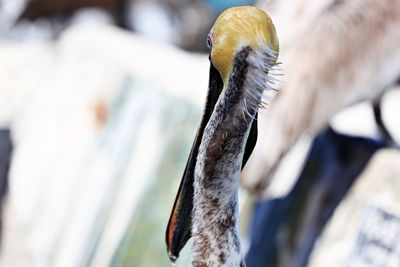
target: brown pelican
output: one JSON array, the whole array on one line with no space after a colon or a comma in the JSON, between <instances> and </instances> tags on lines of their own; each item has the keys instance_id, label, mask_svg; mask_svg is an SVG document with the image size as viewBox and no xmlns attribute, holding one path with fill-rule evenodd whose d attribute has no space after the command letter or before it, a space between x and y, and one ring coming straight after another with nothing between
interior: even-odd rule
<instances>
[{"instance_id":1,"label":"brown pelican","mask_svg":"<svg viewBox=\"0 0 400 267\"><path fill-rule=\"evenodd\" d=\"M269 16L263 11L254 7L234 7L223 12L217 19L209 34L207 43L211 50L209 55L210 65L209 89L202 120L194 141L169 221L166 234L167 249L171 260L176 261L180 251L190 237L193 236L192 259L192 266L243 266L238 230L238 210L237 195L240 172L254 148L257 136L257 125L256 116L261 105L263 92L270 89L272 79L270 70L276 63L279 47L274 26Z\"/></svg>"},{"instance_id":2,"label":"brown pelican","mask_svg":"<svg viewBox=\"0 0 400 267\"><path fill-rule=\"evenodd\" d=\"M285 73L282 84L278 89L279 93L268 110L269 115L264 127L259 127L263 137L255 152L254 164L243 181L245 186L254 192L264 195L266 189L278 166L287 153L299 140L303 136L312 137L326 127L333 115L345 107L349 106L364 100L374 100L380 97L382 93L398 81L400 74L400 0L333 0L310 19L306 26L290 40L289 47L281 53L281 59Z\"/></svg>"}]
</instances>

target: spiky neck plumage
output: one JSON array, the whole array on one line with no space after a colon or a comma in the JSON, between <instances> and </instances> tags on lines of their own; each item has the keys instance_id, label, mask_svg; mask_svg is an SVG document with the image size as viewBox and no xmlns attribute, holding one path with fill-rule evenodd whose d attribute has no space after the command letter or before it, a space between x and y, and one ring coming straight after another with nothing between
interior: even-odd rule
<instances>
[{"instance_id":1,"label":"spiky neck plumage","mask_svg":"<svg viewBox=\"0 0 400 267\"><path fill-rule=\"evenodd\" d=\"M194 202L192 235L193 239L193 257L192 266L228 266L237 267L243 265L239 235L238 212L238 185L241 168L244 146L254 117L261 103L263 93L268 87L268 71L274 62L272 51L262 54L248 47L244 47L235 56L229 81L215 106L214 111L204 131L195 169L194 188Z\"/></svg>"}]
</instances>

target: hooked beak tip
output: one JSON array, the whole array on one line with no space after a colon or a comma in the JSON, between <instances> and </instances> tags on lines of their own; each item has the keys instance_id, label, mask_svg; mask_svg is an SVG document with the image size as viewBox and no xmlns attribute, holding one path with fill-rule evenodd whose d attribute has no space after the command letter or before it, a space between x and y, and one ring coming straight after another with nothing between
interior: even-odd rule
<instances>
[{"instance_id":1,"label":"hooked beak tip","mask_svg":"<svg viewBox=\"0 0 400 267\"><path fill-rule=\"evenodd\" d=\"M174 255L169 252L168 254L169 258L172 263L175 263L178 257Z\"/></svg>"}]
</instances>

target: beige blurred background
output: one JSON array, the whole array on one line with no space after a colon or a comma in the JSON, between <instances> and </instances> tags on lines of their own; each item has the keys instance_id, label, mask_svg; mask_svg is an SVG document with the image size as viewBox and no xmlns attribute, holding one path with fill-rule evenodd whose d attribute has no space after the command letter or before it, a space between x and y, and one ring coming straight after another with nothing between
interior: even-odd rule
<instances>
[{"instance_id":1,"label":"beige blurred background","mask_svg":"<svg viewBox=\"0 0 400 267\"><path fill-rule=\"evenodd\" d=\"M269 12L276 25L282 52L283 73L285 73L285 51L293 45L294 36L304 27L331 1L255 1L135 0L59 0L0 0L0 129L10 129L13 146L7 192L2 202L0 266L8 267L43 266L170 266L164 243L165 228L201 113L207 89L209 65L206 44L206 36L216 16L227 7L244 4L257 4ZM310 266L343 266L350 254L365 203L384 207L395 214L400 215L398 178L400 164L398 151L392 149L378 155L362 178L339 208L313 254ZM377 137L377 130L368 101L340 111L331 121L334 128L343 133ZM274 179L266 194L270 197L285 195L291 187L306 152L294 152L293 160L288 160L285 173ZM383 96L383 118L392 135L399 141L400 90L394 89ZM246 247L246 226L254 197L242 189L241 196L244 242ZM262 169L256 156L264 153L262 143L263 131L261 126L258 145L243 179ZM357 215L351 223L353 237L337 234L345 228L334 229L346 223L346 218ZM176 266L188 266L191 246L187 245ZM268 118L268 109L261 112L260 123ZM334 254L331 246L341 247ZM390 170L393 174L384 174L382 170ZM378 175L387 177L377 182Z\"/></svg>"}]
</instances>

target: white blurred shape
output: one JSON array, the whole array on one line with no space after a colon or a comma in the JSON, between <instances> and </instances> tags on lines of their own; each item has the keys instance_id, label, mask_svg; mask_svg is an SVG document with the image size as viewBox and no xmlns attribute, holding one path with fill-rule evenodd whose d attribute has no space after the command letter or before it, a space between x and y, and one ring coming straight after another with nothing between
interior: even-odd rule
<instances>
[{"instance_id":1,"label":"white blurred shape","mask_svg":"<svg viewBox=\"0 0 400 267\"><path fill-rule=\"evenodd\" d=\"M277 198L286 196L293 187L295 183L300 175L304 165L312 143L312 140L309 136L305 135L300 138L300 139L281 161L273 178L270 185L267 189L265 197L271 198Z\"/></svg>"},{"instance_id":2,"label":"white blurred shape","mask_svg":"<svg viewBox=\"0 0 400 267\"><path fill-rule=\"evenodd\" d=\"M383 98L382 113L383 120L390 133L397 143L400 143L400 129L399 125L400 105L400 89L398 86L397 88L386 93Z\"/></svg>"},{"instance_id":3,"label":"white blurred shape","mask_svg":"<svg viewBox=\"0 0 400 267\"><path fill-rule=\"evenodd\" d=\"M134 27L137 32L146 36L154 40L166 42L171 43L175 42L173 31L172 22L169 17L167 11L159 5L149 2L139 1L139 2L131 4L130 9L130 24Z\"/></svg>"},{"instance_id":4,"label":"white blurred shape","mask_svg":"<svg viewBox=\"0 0 400 267\"><path fill-rule=\"evenodd\" d=\"M0 29L3 28L8 28L13 24L15 20L21 12L22 8L26 5L26 0L0 0Z\"/></svg>"},{"instance_id":5,"label":"white blurred shape","mask_svg":"<svg viewBox=\"0 0 400 267\"><path fill-rule=\"evenodd\" d=\"M43 19L39 19L34 22L24 21L16 23L17 18L21 13L27 2L26 0L0 0L0 39L7 40L15 40L19 41L23 40L46 41L52 38L53 35L52 30L52 25L48 21Z\"/></svg>"},{"instance_id":6,"label":"white blurred shape","mask_svg":"<svg viewBox=\"0 0 400 267\"><path fill-rule=\"evenodd\" d=\"M74 13L71 19L71 24L113 24L114 21L110 14L99 8L84 8Z\"/></svg>"},{"instance_id":7,"label":"white blurred shape","mask_svg":"<svg viewBox=\"0 0 400 267\"><path fill-rule=\"evenodd\" d=\"M34 22L27 21L23 21L15 25L12 30L8 31L5 36L6 39L20 41L47 41L53 39L53 28L56 24L52 25L47 19L39 19Z\"/></svg>"},{"instance_id":8,"label":"white blurred shape","mask_svg":"<svg viewBox=\"0 0 400 267\"><path fill-rule=\"evenodd\" d=\"M371 137L376 137L377 133L376 125L374 121L374 117L372 107L369 102L364 102L354 106L344 109L334 116L331 122L332 127L339 132L347 134Z\"/></svg>"}]
</instances>

